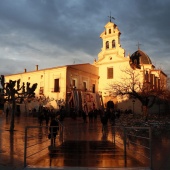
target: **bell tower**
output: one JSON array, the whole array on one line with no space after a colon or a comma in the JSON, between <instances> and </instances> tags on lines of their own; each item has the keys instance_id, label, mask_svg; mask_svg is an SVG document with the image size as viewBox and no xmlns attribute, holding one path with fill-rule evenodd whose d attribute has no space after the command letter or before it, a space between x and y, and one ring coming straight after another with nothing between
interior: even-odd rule
<instances>
[{"instance_id":1,"label":"bell tower","mask_svg":"<svg viewBox=\"0 0 170 170\"><path fill-rule=\"evenodd\" d=\"M101 37L103 41L103 50L115 50L116 48L116 47L120 46L120 34L121 34L116 24L115 24L111 22L107 23L105 26L105 31L100 35L100 39Z\"/></svg>"},{"instance_id":2,"label":"bell tower","mask_svg":"<svg viewBox=\"0 0 170 170\"><path fill-rule=\"evenodd\" d=\"M98 55L98 59L94 61L94 65L99 68L99 79L98 92L99 90L102 94L104 104L105 103L110 100L112 100L112 98L106 89L107 88L109 88L109 84L113 83L113 81L120 81L120 76L122 73L121 69L125 68L129 68L129 56L125 57L125 51L121 46L120 41L120 37L121 33L118 28L118 26L114 23L112 22L112 18L110 15L110 21L103 27L105 28L103 32L100 35L101 40L102 38L102 46L101 50ZM115 101L117 100L116 98Z\"/></svg>"},{"instance_id":3,"label":"bell tower","mask_svg":"<svg viewBox=\"0 0 170 170\"><path fill-rule=\"evenodd\" d=\"M115 57L113 56L124 58L125 56L125 51L121 46L120 41L120 37L121 33L118 28L116 24L111 21L111 18L110 21L105 25L105 29L100 35L101 40L102 38L102 46L101 51L98 55L98 61L109 58L111 55L113 59Z\"/></svg>"}]
</instances>

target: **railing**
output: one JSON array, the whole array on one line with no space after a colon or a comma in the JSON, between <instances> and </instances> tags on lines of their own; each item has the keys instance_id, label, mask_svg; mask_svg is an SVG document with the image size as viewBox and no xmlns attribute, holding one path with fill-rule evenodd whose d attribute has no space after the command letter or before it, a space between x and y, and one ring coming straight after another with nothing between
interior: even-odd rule
<instances>
[{"instance_id":1,"label":"railing","mask_svg":"<svg viewBox=\"0 0 170 170\"><path fill-rule=\"evenodd\" d=\"M27 160L29 159L34 160L34 156L37 157L37 154L42 156L47 153L48 153L47 150L51 145L53 139L54 139L53 135L52 135L50 139L48 138L49 132L50 134L49 128L51 128L51 134L53 134L53 129L54 128L56 128L56 126L51 127L47 126L29 126L25 127L25 137L24 154L24 167L28 166L27 165ZM62 143L63 141L63 135L64 129L63 131L64 126L60 123L59 124L59 131L57 136L56 137L56 142L58 143Z\"/></svg>"},{"instance_id":2,"label":"railing","mask_svg":"<svg viewBox=\"0 0 170 170\"><path fill-rule=\"evenodd\" d=\"M127 157L128 155L133 157L137 158L145 164L149 164L150 169L152 169L152 145L151 128L149 127L131 127L117 126L113 126L113 143L118 146L124 150L124 158L125 164L126 166Z\"/></svg>"}]
</instances>

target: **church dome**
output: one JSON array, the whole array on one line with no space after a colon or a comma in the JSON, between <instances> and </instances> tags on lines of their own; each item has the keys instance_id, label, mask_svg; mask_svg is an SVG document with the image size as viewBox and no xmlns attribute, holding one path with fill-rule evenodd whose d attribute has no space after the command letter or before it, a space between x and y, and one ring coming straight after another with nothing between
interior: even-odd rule
<instances>
[{"instance_id":1,"label":"church dome","mask_svg":"<svg viewBox=\"0 0 170 170\"><path fill-rule=\"evenodd\" d=\"M150 60L149 56L139 49L137 51L133 53L130 57L130 65L137 68L140 68L141 65L146 64L152 64L151 60Z\"/></svg>"}]
</instances>

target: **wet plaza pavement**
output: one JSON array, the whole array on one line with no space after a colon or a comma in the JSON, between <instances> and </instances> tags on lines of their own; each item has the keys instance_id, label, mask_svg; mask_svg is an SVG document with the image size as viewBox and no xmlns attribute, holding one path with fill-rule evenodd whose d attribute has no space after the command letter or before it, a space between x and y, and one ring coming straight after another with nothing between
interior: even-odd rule
<instances>
[{"instance_id":1,"label":"wet plaza pavement","mask_svg":"<svg viewBox=\"0 0 170 170\"><path fill-rule=\"evenodd\" d=\"M49 141L46 134L45 146L46 146L42 154L35 155L36 159L28 159L27 161L28 165L31 165L29 169L33 167L43 167L47 169L50 167L50 169L58 167L65 166L69 169L74 163L79 166L86 166L86 168L90 167L95 164L98 169L105 167L111 168L113 163L114 163L113 154L104 153L101 146L101 141L112 141L112 135L108 134L107 136L103 136L101 129L101 125L99 120L96 126L100 127L100 131L89 131L94 128L95 124L83 123L82 117L75 120L68 118L64 119L64 123L69 131L67 142L71 139L74 139L74 141L81 139L81 144L72 143L64 148L60 148L56 149L57 155L50 156L48 148L50 144L50 139ZM39 125L38 121L36 117L29 117L21 116L15 118L15 130L12 135L9 131L10 123L10 117L6 119L5 115L0 114L0 170L11 169L23 169L24 163L24 156L25 126L37 126ZM153 142L153 170L170 170L170 143L169 138L160 138L159 135L155 142ZM84 157L80 159L76 152L82 152L82 147L79 151L78 145L84 146L86 148L83 152L87 151L89 146L93 149L89 160L89 153L84 155ZM129 158L127 160L129 168L139 167L140 166L139 162ZM123 168L124 166L124 160L119 153L119 158L117 154L117 163L115 160L117 167L113 168L115 169L120 167ZM78 134L79 132L75 130L80 128L84 127L84 133ZM60 153L60 149L65 149L66 150L65 154ZM97 152L95 149L96 147L101 149L101 154L98 148ZM121 149L117 148L116 152L121 152ZM48 134L48 129L47 132L44 128L44 133ZM99 143L94 143L95 139ZM72 149L76 147L77 151ZM83 164L80 162L84 159ZM96 159L92 159L92 157L96 157ZM109 148L110 143L107 143ZM77 145L74 147L69 147L72 146ZM87 129L89 130L87 134ZM75 169L80 167L73 168ZM63 159L67 158L67 160ZM97 159L97 163L95 162ZM69 128L74 127L75 128Z\"/></svg>"}]
</instances>

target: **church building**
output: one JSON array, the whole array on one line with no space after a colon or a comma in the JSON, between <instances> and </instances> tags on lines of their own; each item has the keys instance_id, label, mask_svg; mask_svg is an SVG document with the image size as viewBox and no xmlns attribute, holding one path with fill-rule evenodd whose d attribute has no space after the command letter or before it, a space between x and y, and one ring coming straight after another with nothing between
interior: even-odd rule
<instances>
[{"instance_id":1,"label":"church building","mask_svg":"<svg viewBox=\"0 0 170 170\"><path fill-rule=\"evenodd\" d=\"M142 113L141 107L141 103L136 99L130 99L128 95L122 96L115 96L117 97L112 96L112 91L115 90L110 88L114 83L121 82L123 86L127 80L133 78L127 75L133 71L134 73L139 75L138 80L142 85L148 83L150 88L155 89L161 89L159 88L166 89L167 87L167 76L162 70L155 68L149 56L139 49L131 55L125 56L125 50L121 46L120 41L120 37L121 33L118 28L117 25L112 22L108 22L105 26L105 30L101 33L100 37L103 43L101 51L98 55L98 59L94 63L95 66L99 68L99 84L98 88L100 93L101 93L103 98L103 102L105 103L110 100L113 100L116 105L118 109L124 110L128 109L135 110L136 113Z\"/></svg>"},{"instance_id":2,"label":"church building","mask_svg":"<svg viewBox=\"0 0 170 170\"><path fill-rule=\"evenodd\" d=\"M116 82L121 82L123 76L126 76L127 72L124 70L133 70L139 73L140 77L140 81L145 82L149 82L153 88L158 88L163 85L166 89L167 80L167 76L161 69L156 69L149 57L149 56L139 49L130 56L130 55L125 56L125 50L121 47L120 38L121 33L119 30L117 25L111 21L105 25L104 30L100 35L100 37L102 40L102 47L97 59L92 64L88 63L68 65L50 68L43 69L39 70L38 65L36 65L35 70L31 71L23 70L23 72L17 74L5 75L5 81L7 82L10 80L16 80L21 79L21 84L24 82L29 82L30 84L39 83L35 92L37 97L45 97L49 99L49 103L54 109L58 109L62 101L68 109L72 107L76 108L78 110L83 108L86 103L89 112L94 106L98 109L102 109L106 107L106 103L111 100L114 102L116 109L123 109L121 110L130 109L134 108L136 113L141 113L140 107L140 103L136 100L127 98L129 97L127 96L122 97L118 96L112 96L110 92L112 89L108 90L110 85L114 84ZM33 103L30 107L36 107Z\"/></svg>"}]
</instances>

